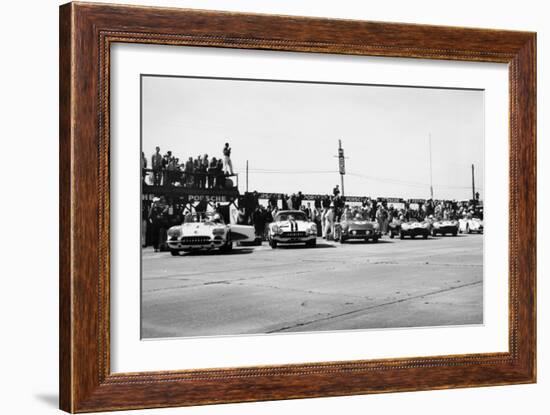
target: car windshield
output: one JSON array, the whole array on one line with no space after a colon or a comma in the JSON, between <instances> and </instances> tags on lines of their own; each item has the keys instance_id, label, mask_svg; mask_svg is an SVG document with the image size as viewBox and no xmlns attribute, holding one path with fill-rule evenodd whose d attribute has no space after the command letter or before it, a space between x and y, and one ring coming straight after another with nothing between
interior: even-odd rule
<instances>
[{"instance_id":1,"label":"car windshield","mask_svg":"<svg viewBox=\"0 0 550 415\"><path fill-rule=\"evenodd\" d=\"M279 213L276 217L276 221L286 221L290 220L301 221L307 221L307 217L306 217L305 213L301 212L281 212L283 213Z\"/></svg>"},{"instance_id":2,"label":"car windshield","mask_svg":"<svg viewBox=\"0 0 550 415\"><path fill-rule=\"evenodd\" d=\"M211 212L205 213L199 213L187 214L184 219L184 223L200 223L221 224L225 224L221 216L221 215Z\"/></svg>"}]
</instances>

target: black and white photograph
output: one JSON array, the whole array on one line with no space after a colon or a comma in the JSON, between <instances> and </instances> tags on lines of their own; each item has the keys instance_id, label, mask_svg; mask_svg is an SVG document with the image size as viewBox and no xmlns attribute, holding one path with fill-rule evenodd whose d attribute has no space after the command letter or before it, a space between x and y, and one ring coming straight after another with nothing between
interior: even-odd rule
<instances>
[{"instance_id":1,"label":"black and white photograph","mask_svg":"<svg viewBox=\"0 0 550 415\"><path fill-rule=\"evenodd\" d=\"M414 86L342 83L295 80L222 78L141 74L141 142L140 167L141 195L141 240L141 339L158 339L209 336L259 335L330 331L476 325L483 325L484 142L484 90Z\"/></svg>"}]
</instances>

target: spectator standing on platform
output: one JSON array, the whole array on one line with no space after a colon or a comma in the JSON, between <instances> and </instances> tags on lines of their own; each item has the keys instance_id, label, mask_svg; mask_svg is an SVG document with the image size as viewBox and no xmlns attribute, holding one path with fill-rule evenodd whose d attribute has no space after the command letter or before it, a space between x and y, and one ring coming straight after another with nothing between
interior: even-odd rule
<instances>
[{"instance_id":1,"label":"spectator standing on platform","mask_svg":"<svg viewBox=\"0 0 550 415\"><path fill-rule=\"evenodd\" d=\"M193 186L196 188L200 188L200 168L202 164L202 159L200 155L195 159L193 161L193 172L194 170L193 179Z\"/></svg>"},{"instance_id":2,"label":"spectator standing on platform","mask_svg":"<svg viewBox=\"0 0 550 415\"><path fill-rule=\"evenodd\" d=\"M145 183L145 179L147 175L146 168L147 170L147 160L144 152L142 152L141 157L141 163L142 179L143 183Z\"/></svg>"},{"instance_id":3,"label":"spectator standing on platform","mask_svg":"<svg viewBox=\"0 0 550 415\"><path fill-rule=\"evenodd\" d=\"M162 164L163 158L161 154L160 153L160 147L157 146L155 152L152 156L151 161L151 165L153 172L153 185L158 186L161 184L162 172L163 165Z\"/></svg>"},{"instance_id":4,"label":"spectator standing on platform","mask_svg":"<svg viewBox=\"0 0 550 415\"><path fill-rule=\"evenodd\" d=\"M202 188L202 177L201 173L203 161L202 160L202 156L200 155L195 159L194 160L194 184L196 188Z\"/></svg>"},{"instance_id":5,"label":"spectator standing on platform","mask_svg":"<svg viewBox=\"0 0 550 415\"><path fill-rule=\"evenodd\" d=\"M208 155L209 154L205 154L202 160L202 163L200 167L200 188L205 189L207 186L207 175L209 166Z\"/></svg>"},{"instance_id":6,"label":"spectator standing on platform","mask_svg":"<svg viewBox=\"0 0 550 415\"><path fill-rule=\"evenodd\" d=\"M186 187L192 187L193 183L193 178L194 166L192 157L189 157L189 158L185 164L185 171L184 169L185 175L185 179Z\"/></svg>"},{"instance_id":7,"label":"spectator standing on platform","mask_svg":"<svg viewBox=\"0 0 550 415\"><path fill-rule=\"evenodd\" d=\"M223 149L223 155L224 157L223 162L223 166L225 174L233 175L233 168L231 158L231 148L229 147L229 143L225 143L225 145Z\"/></svg>"},{"instance_id":8,"label":"spectator standing on platform","mask_svg":"<svg viewBox=\"0 0 550 415\"><path fill-rule=\"evenodd\" d=\"M168 170L168 168L172 161L173 157L172 158L172 153L171 151L167 151L167 152L163 157L162 161L163 179L163 185L167 185L170 184L170 180Z\"/></svg>"},{"instance_id":9,"label":"spectator standing on platform","mask_svg":"<svg viewBox=\"0 0 550 415\"><path fill-rule=\"evenodd\" d=\"M218 163L216 158L212 157L208 167L208 188L210 189L214 188L215 185L216 173Z\"/></svg>"},{"instance_id":10,"label":"spectator standing on platform","mask_svg":"<svg viewBox=\"0 0 550 415\"><path fill-rule=\"evenodd\" d=\"M177 163L179 161L174 157L170 157L166 168L167 172L167 182L169 185L173 185L177 180L177 173L178 167Z\"/></svg>"},{"instance_id":11,"label":"spectator standing on platform","mask_svg":"<svg viewBox=\"0 0 550 415\"><path fill-rule=\"evenodd\" d=\"M215 183L216 188L223 188L225 184L225 180L223 168L224 163L220 158L217 163L216 172L216 185Z\"/></svg>"},{"instance_id":12,"label":"spectator standing on platform","mask_svg":"<svg viewBox=\"0 0 550 415\"><path fill-rule=\"evenodd\" d=\"M340 195L340 192L339 185L336 185L333 189L333 196L336 197Z\"/></svg>"}]
</instances>

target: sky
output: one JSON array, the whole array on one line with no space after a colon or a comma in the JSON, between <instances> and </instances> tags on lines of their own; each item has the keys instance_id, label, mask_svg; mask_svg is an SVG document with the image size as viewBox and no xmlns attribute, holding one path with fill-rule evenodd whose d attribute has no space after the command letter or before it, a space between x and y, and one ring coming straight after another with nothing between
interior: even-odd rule
<instances>
[{"instance_id":1,"label":"sky","mask_svg":"<svg viewBox=\"0 0 550 415\"><path fill-rule=\"evenodd\" d=\"M352 196L426 198L430 197L430 135L431 144L434 199L471 199L471 164L475 165L476 190L483 196L484 172L484 92L480 90L465 90L361 85L172 77L142 76L142 148L149 160L158 144L163 154L169 149L180 161L203 154L220 158L225 141L231 143L233 168L239 175L239 189L244 192L246 160L249 164L249 191L288 193L331 193L334 186L340 183L337 154L340 138L346 157L345 194Z\"/></svg>"}]
</instances>

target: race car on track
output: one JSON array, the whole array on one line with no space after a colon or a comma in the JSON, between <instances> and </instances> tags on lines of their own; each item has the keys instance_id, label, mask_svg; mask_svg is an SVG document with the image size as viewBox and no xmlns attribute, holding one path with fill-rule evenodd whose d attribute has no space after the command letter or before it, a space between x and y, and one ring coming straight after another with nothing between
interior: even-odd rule
<instances>
[{"instance_id":1,"label":"race car on track","mask_svg":"<svg viewBox=\"0 0 550 415\"><path fill-rule=\"evenodd\" d=\"M378 222L366 220L360 215L353 217L343 218L340 222L335 224L335 240L341 243L351 240L360 240L378 242L378 239L382 236Z\"/></svg>"},{"instance_id":2,"label":"race car on track","mask_svg":"<svg viewBox=\"0 0 550 415\"><path fill-rule=\"evenodd\" d=\"M171 227L167 232L167 244L171 254L175 256L180 254L180 252L202 251L207 251L217 249L223 252L232 251L233 241L254 241L255 235L253 226L226 224L220 215L215 213L208 212L203 213L190 214L186 216L183 224Z\"/></svg>"},{"instance_id":3,"label":"race car on track","mask_svg":"<svg viewBox=\"0 0 550 415\"><path fill-rule=\"evenodd\" d=\"M459 226L459 221L452 219L454 220L437 220L433 222L432 227L432 235L435 236L439 234L443 235L450 234L456 236L458 232Z\"/></svg>"},{"instance_id":4,"label":"race car on track","mask_svg":"<svg viewBox=\"0 0 550 415\"><path fill-rule=\"evenodd\" d=\"M389 225L389 234L390 238L394 238L395 236L399 235L400 239L404 239L405 236L409 236L414 239L417 236L421 236L425 239L429 236L430 232L431 225L428 221L424 221L420 222L415 218L410 218L409 221L393 220Z\"/></svg>"},{"instance_id":5,"label":"race car on track","mask_svg":"<svg viewBox=\"0 0 550 415\"><path fill-rule=\"evenodd\" d=\"M317 229L315 223L309 220L304 212L297 210L281 210L275 216L273 222L269 224L268 231L268 237L269 243L272 248L276 248L278 244L291 244L304 243L309 247L316 247Z\"/></svg>"},{"instance_id":6,"label":"race car on track","mask_svg":"<svg viewBox=\"0 0 550 415\"><path fill-rule=\"evenodd\" d=\"M459 232L462 233L483 233L484 226L483 225L483 220L474 216L473 218L467 218L459 219Z\"/></svg>"}]
</instances>

